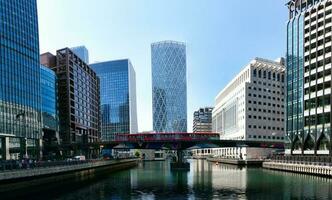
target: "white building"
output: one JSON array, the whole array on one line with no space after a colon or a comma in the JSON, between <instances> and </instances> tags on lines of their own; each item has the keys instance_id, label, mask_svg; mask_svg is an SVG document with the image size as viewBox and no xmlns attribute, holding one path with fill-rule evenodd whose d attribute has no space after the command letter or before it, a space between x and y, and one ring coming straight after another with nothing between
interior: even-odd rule
<instances>
[{"instance_id":1,"label":"white building","mask_svg":"<svg viewBox=\"0 0 332 200\"><path fill-rule=\"evenodd\" d=\"M283 59L276 61L272 61L259 58L255 58L246 66L240 72L215 98L215 107L212 113L212 126L213 132L220 133L220 138L224 139L274 141L284 141L284 93L285 69ZM265 157L271 153L271 149L240 147L213 149L211 153L224 157L238 158L241 157L247 159ZM198 150L197 155L200 152L208 152L203 150Z\"/></svg>"}]
</instances>

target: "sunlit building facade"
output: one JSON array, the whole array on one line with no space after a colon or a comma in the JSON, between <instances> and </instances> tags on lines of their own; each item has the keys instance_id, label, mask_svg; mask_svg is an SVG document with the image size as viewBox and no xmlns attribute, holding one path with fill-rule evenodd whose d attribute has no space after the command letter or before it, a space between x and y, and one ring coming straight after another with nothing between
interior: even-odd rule
<instances>
[{"instance_id":1,"label":"sunlit building facade","mask_svg":"<svg viewBox=\"0 0 332 200\"><path fill-rule=\"evenodd\" d=\"M279 59L275 61L259 58L255 58L237 74L215 98L215 106L212 113L212 131L220 134L220 139L241 140L267 141L284 142L284 137L285 126L284 119L284 96L285 74L284 59ZM216 149L212 151L218 155L233 158L245 158L243 159L266 157L272 150L267 148L237 147Z\"/></svg>"},{"instance_id":2,"label":"sunlit building facade","mask_svg":"<svg viewBox=\"0 0 332 200\"><path fill-rule=\"evenodd\" d=\"M212 112L213 108L211 107L204 107L206 108L201 108L194 112L193 117L193 131L194 133L203 132L212 132Z\"/></svg>"},{"instance_id":3,"label":"sunlit building facade","mask_svg":"<svg viewBox=\"0 0 332 200\"><path fill-rule=\"evenodd\" d=\"M36 0L28 0L24 1L14 0L10 1L0 0L0 37L1 35L0 44L0 141L1 155L0 159L16 159L25 157L36 158L40 157L40 145L42 136L41 131L41 119L40 114L41 106L40 83L39 45L38 32L37 5Z\"/></svg>"},{"instance_id":4,"label":"sunlit building facade","mask_svg":"<svg viewBox=\"0 0 332 200\"><path fill-rule=\"evenodd\" d=\"M153 129L157 132L187 132L187 94L186 71L186 47L184 43L169 41L164 41L160 42L154 43L151 46L152 70L152 92L153 114Z\"/></svg>"},{"instance_id":5,"label":"sunlit building facade","mask_svg":"<svg viewBox=\"0 0 332 200\"><path fill-rule=\"evenodd\" d=\"M286 153L291 154L331 154L331 70L331 56L332 0L293 0L288 2L289 16L289 20L287 24L287 55L286 59L287 73L287 98L286 145Z\"/></svg>"},{"instance_id":6,"label":"sunlit building facade","mask_svg":"<svg viewBox=\"0 0 332 200\"><path fill-rule=\"evenodd\" d=\"M110 141L114 140L117 134L138 133L137 116L136 93L136 78L135 71L129 59L124 59L120 60L109 61L91 64L91 68L95 71L100 80L101 113L101 137L102 141Z\"/></svg>"}]
</instances>

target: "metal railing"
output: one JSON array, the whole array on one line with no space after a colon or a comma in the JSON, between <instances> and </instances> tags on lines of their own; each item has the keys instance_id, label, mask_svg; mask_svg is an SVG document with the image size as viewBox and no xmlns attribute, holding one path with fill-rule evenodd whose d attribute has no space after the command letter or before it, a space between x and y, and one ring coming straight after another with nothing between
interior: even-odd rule
<instances>
[{"instance_id":1,"label":"metal railing","mask_svg":"<svg viewBox=\"0 0 332 200\"><path fill-rule=\"evenodd\" d=\"M0 171L15 170L21 170L38 168L49 167L62 166L75 165L87 163L95 162L98 160L82 160L62 161L43 161L25 160L21 160L23 161L17 160L0 160Z\"/></svg>"}]
</instances>

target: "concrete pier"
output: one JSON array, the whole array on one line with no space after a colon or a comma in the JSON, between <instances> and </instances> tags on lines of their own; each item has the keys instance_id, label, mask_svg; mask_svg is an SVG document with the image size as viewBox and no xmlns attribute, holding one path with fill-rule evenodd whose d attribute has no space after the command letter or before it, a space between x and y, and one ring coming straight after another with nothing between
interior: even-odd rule
<instances>
[{"instance_id":1,"label":"concrete pier","mask_svg":"<svg viewBox=\"0 0 332 200\"><path fill-rule=\"evenodd\" d=\"M265 161L267 162L263 162L263 168L265 168L275 170L285 171L299 173L305 174L309 174L323 176L327 176L332 177L332 166L328 165L308 164L288 163L284 162L270 161Z\"/></svg>"},{"instance_id":2,"label":"concrete pier","mask_svg":"<svg viewBox=\"0 0 332 200\"><path fill-rule=\"evenodd\" d=\"M12 170L0 172L0 182L10 181L14 181L24 179L32 179L45 176L55 176L58 174L69 173L71 172L87 170L92 169L104 167L115 167L123 165L137 165L138 160L136 159L127 159L125 160L119 160L99 161L91 162L75 165L56 166L50 167L44 167L29 169Z\"/></svg>"},{"instance_id":3,"label":"concrete pier","mask_svg":"<svg viewBox=\"0 0 332 200\"><path fill-rule=\"evenodd\" d=\"M249 160L237 159L221 158L207 158L207 161L211 162L220 163L236 165L258 166L262 166L263 161L265 160L261 159L255 159Z\"/></svg>"}]
</instances>

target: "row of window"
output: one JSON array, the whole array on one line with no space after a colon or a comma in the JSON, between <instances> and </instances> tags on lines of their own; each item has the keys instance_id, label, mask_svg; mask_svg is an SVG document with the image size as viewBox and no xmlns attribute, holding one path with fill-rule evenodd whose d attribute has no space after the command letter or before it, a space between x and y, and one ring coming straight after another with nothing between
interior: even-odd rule
<instances>
[{"instance_id":1,"label":"row of window","mask_svg":"<svg viewBox=\"0 0 332 200\"><path fill-rule=\"evenodd\" d=\"M253 77L263 78L265 79L267 78L268 80L279 81L284 82L284 74L282 74L275 72L268 71L264 70L260 70L254 69L253 72Z\"/></svg>"},{"instance_id":2,"label":"row of window","mask_svg":"<svg viewBox=\"0 0 332 200\"><path fill-rule=\"evenodd\" d=\"M277 121L282 121L283 123L284 119L282 118L274 118L262 116L257 116L255 115L251 116L253 115L248 115L248 118L252 119L250 118L262 120Z\"/></svg>"},{"instance_id":3,"label":"row of window","mask_svg":"<svg viewBox=\"0 0 332 200\"><path fill-rule=\"evenodd\" d=\"M310 65L306 65L305 68L305 72L307 72L314 69L318 68L324 65L327 65L331 63L331 57L327 57L327 58L320 60L317 62L313 62L313 60L311 60L311 64Z\"/></svg>"},{"instance_id":4,"label":"row of window","mask_svg":"<svg viewBox=\"0 0 332 200\"><path fill-rule=\"evenodd\" d=\"M322 96L312 99L306 100L305 103L305 108L306 110L309 109L320 107L327 105L330 105L330 97L331 99L330 95L324 95L326 96Z\"/></svg>"},{"instance_id":5,"label":"row of window","mask_svg":"<svg viewBox=\"0 0 332 200\"><path fill-rule=\"evenodd\" d=\"M277 90L277 91L264 88L262 88L264 89L260 88L252 87L254 88L248 87L249 90L251 90L251 89L265 92L269 92L273 94L279 94L284 95L284 92L281 92ZM254 96L257 94L253 94ZM250 94L249 95L250 97Z\"/></svg>"},{"instance_id":6,"label":"row of window","mask_svg":"<svg viewBox=\"0 0 332 200\"><path fill-rule=\"evenodd\" d=\"M284 89L284 86L281 86L277 84L273 84L259 81L253 81L254 84L258 84L266 86L270 86L279 88Z\"/></svg>"},{"instance_id":7,"label":"row of window","mask_svg":"<svg viewBox=\"0 0 332 200\"><path fill-rule=\"evenodd\" d=\"M305 34L310 32L310 31L314 30L319 27L322 27L324 25L324 21L322 21L317 24L312 25L312 26L305 29ZM326 18L325 20L325 24L329 23L331 22L331 18ZM330 12L331 12L331 10L327 11Z\"/></svg>"},{"instance_id":8,"label":"row of window","mask_svg":"<svg viewBox=\"0 0 332 200\"><path fill-rule=\"evenodd\" d=\"M306 37L305 38L305 43L310 41L311 40L316 39L314 38L319 37L330 32L331 32L332 27L331 29L331 27L326 27L326 28L321 30L316 33L310 35ZM306 51L310 50L309 49L309 47L312 49L316 47L317 47L316 42L313 43L309 45L311 46L309 46L307 46L305 50Z\"/></svg>"},{"instance_id":9,"label":"row of window","mask_svg":"<svg viewBox=\"0 0 332 200\"><path fill-rule=\"evenodd\" d=\"M250 104L253 103L251 104L266 105L274 105L274 104L263 102L257 101L259 102L255 101L248 100L249 105ZM267 99L271 99L276 100L283 102L285 100L283 99L272 97L268 96L270 97L267 97ZM283 106L282 104L281 106Z\"/></svg>"},{"instance_id":10,"label":"row of window","mask_svg":"<svg viewBox=\"0 0 332 200\"><path fill-rule=\"evenodd\" d=\"M280 108L278 107L284 108L284 107L283 103L282 105L271 103L262 102L258 101L257 104L259 105L263 105L267 106L265 105L270 106L277 107ZM251 112L251 108L247 108L250 110ZM257 108L254 108L254 112L256 109ZM255 102L257 101L252 101Z\"/></svg>"},{"instance_id":11,"label":"row of window","mask_svg":"<svg viewBox=\"0 0 332 200\"><path fill-rule=\"evenodd\" d=\"M279 112L281 111L263 109L259 109L253 108L254 109L248 108L248 110L250 110L251 112L251 110L265 113L281 114L283 115L285 113L283 111Z\"/></svg>"},{"instance_id":12,"label":"row of window","mask_svg":"<svg viewBox=\"0 0 332 200\"><path fill-rule=\"evenodd\" d=\"M248 128L258 129L271 130L276 130L281 131L279 130L283 131L285 129L282 127L278 127L264 126L250 125L248 125Z\"/></svg>"},{"instance_id":13,"label":"row of window","mask_svg":"<svg viewBox=\"0 0 332 200\"><path fill-rule=\"evenodd\" d=\"M268 136L262 135L264 136L258 135L259 136L255 135L250 135L247 137L251 138L266 139L281 140L279 139L284 140L284 137L274 136Z\"/></svg>"}]
</instances>

